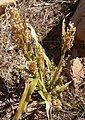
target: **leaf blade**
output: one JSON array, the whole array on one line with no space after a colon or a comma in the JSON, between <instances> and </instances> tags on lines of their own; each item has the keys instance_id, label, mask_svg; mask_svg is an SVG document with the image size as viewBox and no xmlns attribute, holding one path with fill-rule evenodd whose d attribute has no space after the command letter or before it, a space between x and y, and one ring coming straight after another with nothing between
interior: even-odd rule
<instances>
[{"instance_id":1,"label":"leaf blade","mask_svg":"<svg viewBox=\"0 0 85 120\"><path fill-rule=\"evenodd\" d=\"M19 120L20 117L23 111L26 107L31 98L31 96L35 89L38 82L38 79L36 79L32 81L30 85L27 83L25 85L25 89L23 93L22 97L20 101L19 106L13 119L14 120Z\"/></svg>"},{"instance_id":2,"label":"leaf blade","mask_svg":"<svg viewBox=\"0 0 85 120\"><path fill-rule=\"evenodd\" d=\"M68 86L71 82L72 81L69 82L64 85L60 86L58 86L57 91L57 93L60 93L64 91Z\"/></svg>"}]
</instances>

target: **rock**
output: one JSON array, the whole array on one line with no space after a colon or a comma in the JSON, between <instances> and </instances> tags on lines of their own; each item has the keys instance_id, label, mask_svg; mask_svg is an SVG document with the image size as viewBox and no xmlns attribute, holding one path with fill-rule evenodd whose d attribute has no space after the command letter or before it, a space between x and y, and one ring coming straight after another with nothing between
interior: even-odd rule
<instances>
[{"instance_id":1,"label":"rock","mask_svg":"<svg viewBox=\"0 0 85 120\"><path fill-rule=\"evenodd\" d=\"M74 45L74 46L71 51L70 53L70 57L69 58L66 62L66 67L65 65L64 73L67 77L68 79L73 81L75 89L76 88L77 90L78 85L82 83L83 80L84 82L85 76L85 51L84 53L85 49L85 47L84 49L82 45L77 46L79 45Z\"/></svg>"},{"instance_id":2,"label":"rock","mask_svg":"<svg viewBox=\"0 0 85 120\"><path fill-rule=\"evenodd\" d=\"M75 34L77 42L78 41L85 41L85 0L80 0L79 4L74 14L71 19L71 22L73 22L75 27L76 27L76 34Z\"/></svg>"},{"instance_id":3,"label":"rock","mask_svg":"<svg viewBox=\"0 0 85 120\"><path fill-rule=\"evenodd\" d=\"M84 78L84 73L83 66L79 58L77 57L75 58L70 62L72 62L71 71L72 80L74 81L75 87L76 85L77 84L82 81L79 80L82 78Z\"/></svg>"}]
</instances>

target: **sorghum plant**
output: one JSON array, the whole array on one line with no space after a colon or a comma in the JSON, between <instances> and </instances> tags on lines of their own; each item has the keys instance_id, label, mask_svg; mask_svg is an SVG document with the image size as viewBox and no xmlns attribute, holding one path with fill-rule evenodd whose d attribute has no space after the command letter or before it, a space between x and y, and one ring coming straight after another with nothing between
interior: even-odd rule
<instances>
[{"instance_id":1,"label":"sorghum plant","mask_svg":"<svg viewBox=\"0 0 85 120\"><path fill-rule=\"evenodd\" d=\"M40 93L41 99L41 103L46 104L46 109L48 120L52 120L52 107L62 107L62 102L65 103L67 102L63 101L61 97L58 98L60 95L67 87L71 82L65 83L67 84L61 85L61 84L64 79L64 76L61 75L62 68L64 63L64 59L66 51L70 49L72 46L76 29L74 28L72 23L69 24L69 29L68 27L66 32L65 29L65 20L63 20L62 29L62 41L61 54L61 58L59 63L57 67L55 67L54 63L46 56L45 52L42 47L38 41L38 39L34 29L27 21L23 20L23 17L22 17L17 9L18 8L10 7L9 7L7 11L8 11L10 17L9 18L10 23L13 29L13 32L15 36L15 38L16 40L17 38L19 47L21 48L28 62L28 66L21 66L21 68L27 72L29 77L28 78L25 83L25 88L17 110L13 119L14 120L18 120L20 117L22 113L27 106L27 105L32 98L32 95L35 90L36 90L39 95ZM66 104L70 106L72 105L68 104ZM38 104L40 101L38 102L37 100Z\"/></svg>"}]
</instances>

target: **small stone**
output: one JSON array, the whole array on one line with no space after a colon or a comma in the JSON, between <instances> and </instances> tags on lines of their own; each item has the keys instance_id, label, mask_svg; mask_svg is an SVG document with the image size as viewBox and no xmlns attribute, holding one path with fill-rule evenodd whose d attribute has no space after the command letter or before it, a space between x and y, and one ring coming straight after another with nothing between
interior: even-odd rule
<instances>
[{"instance_id":1,"label":"small stone","mask_svg":"<svg viewBox=\"0 0 85 120\"><path fill-rule=\"evenodd\" d=\"M74 25L76 28L76 32L75 37L76 35L76 41L85 41L85 0L80 0L79 4L74 14L71 19L71 22L75 24Z\"/></svg>"},{"instance_id":2,"label":"small stone","mask_svg":"<svg viewBox=\"0 0 85 120\"><path fill-rule=\"evenodd\" d=\"M84 76L83 65L81 63L80 59L77 57L71 61L73 61L72 67L71 65L72 73L72 78L74 82L74 84L75 84L79 83L80 79L80 78L84 78Z\"/></svg>"}]
</instances>

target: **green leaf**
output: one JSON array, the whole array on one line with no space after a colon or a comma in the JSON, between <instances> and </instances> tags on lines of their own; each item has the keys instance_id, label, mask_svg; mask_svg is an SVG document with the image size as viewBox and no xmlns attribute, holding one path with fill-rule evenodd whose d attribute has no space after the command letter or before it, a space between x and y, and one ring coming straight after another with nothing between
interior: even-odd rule
<instances>
[{"instance_id":1,"label":"green leaf","mask_svg":"<svg viewBox=\"0 0 85 120\"><path fill-rule=\"evenodd\" d=\"M52 87L55 81L57 77L57 79L58 79L62 69L63 63L63 61L61 59L60 61L57 68L56 69L53 76L52 80L50 84L51 84Z\"/></svg>"},{"instance_id":2,"label":"green leaf","mask_svg":"<svg viewBox=\"0 0 85 120\"><path fill-rule=\"evenodd\" d=\"M42 98L42 99L46 101L46 98L43 92L41 90L39 91L38 92Z\"/></svg>"},{"instance_id":3,"label":"green leaf","mask_svg":"<svg viewBox=\"0 0 85 120\"><path fill-rule=\"evenodd\" d=\"M60 93L64 91L68 86L71 82L71 81L62 86L57 86L58 88L57 89L57 93Z\"/></svg>"},{"instance_id":4,"label":"green leaf","mask_svg":"<svg viewBox=\"0 0 85 120\"><path fill-rule=\"evenodd\" d=\"M43 91L46 92L47 92L45 85L46 84L42 83L44 82L39 79L39 85L43 87Z\"/></svg>"},{"instance_id":5,"label":"green leaf","mask_svg":"<svg viewBox=\"0 0 85 120\"><path fill-rule=\"evenodd\" d=\"M46 62L47 67L50 71L51 63L49 59L46 55L47 54L43 53L44 55L44 59Z\"/></svg>"},{"instance_id":6,"label":"green leaf","mask_svg":"<svg viewBox=\"0 0 85 120\"><path fill-rule=\"evenodd\" d=\"M37 78L33 77L29 77L28 80L31 81L35 80Z\"/></svg>"},{"instance_id":7,"label":"green leaf","mask_svg":"<svg viewBox=\"0 0 85 120\"><path fill-rule=\"evenodd\" d=\"M18 68L23 70L27 72L28 74L30 72L28 68L24 65L20 65Z\"/></svg>"},{"instance_id":8,"label":"green leaf","mask_svg":"<svg viewBox=\"0 0 85 120\"><path fill-rule=\"evenodd\" d=\"M29 87L29 83L26 83L25 86L24 93L23 91L22 97L20 101L19 106L13 119L14 120L18 120L20 117L25 107L25 98L26 98Z\"/></svg>"},{"instance_id":9,"label":"green leaf","mask_svg":"<svg viewBox=\"0 0 85 120\"><path fill-rule=\"evenodd\" d=\"M56 82L55 84L56 86L60 84L60 82L61 84L64 79L64 76L61 76Z\"/></svg>"},{"instance_id":10,"label":"green leaf","mask_svg":"<svg viewBox=\"0 0 85 120\"><path fill-rule=\"evenodd\" d=\"M31 99L31 96L35 89L38 81L38 79L35 79L35 80L30 83L31 84L27 83L25 85L25 89L23 93L22 97L20 101L19 106L13 119L14 120L19 120L20 117L22 113Z\"/></svg>"},{"instance_id":11,"label":"green leaf","mask_svg":"<svg viewBox=\"0 0 85 120\"><path fill-rule=\"evenodd\" d=\"M37 92L41 95L41 96L43 100L47 101L51 101L51 95L47 92L43 92L45 91L41 90Z\"/></svg>"},{"instance_id":12,"label":"green leaf","mask_svg":"<svg viewBox=\"0 0 85 120\"><path fill-rule=\"evenodd\" d=\"M25 36L23 32L22 35L22 42L25 43Z\"/></svg>"},{"instance_id":13,"label":"green leaf","mask_svg":"<svg viewBox=\"0 0 85 120\"><path fill-rule=\"evenodd\" d=\"M29 41L28 43L28 51L32 50L31 49L31 45Z\"/></svg>"},{"instance_id":14,"label":"green leaf","mask_svg":"<svg viewBox=\"0 0 85 120\"><path fill-rule=\"evenodd\" d=\"M69 107L73 108L77 110L79 110L76 106L72 105L69 103L68 103L65 101L61 99L61 102L65 105Z\"/></svg>"},{"instance_id":15,"label":"green leaf","mask_svg":"<svg viewBox=\"0 0 85 120\"><path fill-rule=\"evenodd\" d=\"M17 68L24 70L27 74L28 72L28 75L31 77L27 78L31 81L31 78L35 79L35 77L33 73L32 74L31 70L28 69L27 66L23 65L21 65Z\"/></svg>"},{"instance_id":16,"label":"green leaf","mask_svg":"<svg viewBox=\"0 0 85 120\"><path fill-rule=\"evenodd\" d=\"M35 58L35 56L33 52L30 56L30 60L34 60Z\"/></svg>"},{"instance_id":17,"label":"green leaf","mask_svg":"<svg viewBox=\"0 0 85 120\"><path fill-rule=\"evenodd\" d=\"M27 56L28 55L24 52L23 48L22 51L24 55L24 57L25 57L27 61L31 61L31 58Z\"/></svg>"},{"instance_id":18,"label":"green leaf","mask_svg":"<svg viewBox=\"0 0 85 120\"><path fill-rule=\"evenodd\" d=\"M39 103L38 101L38 104L43 105L47 102L44 101L40 101Z\"/></svg>"},{"instance_id":19,"label":"green leaf","mask_svg":"<svg viewBox=\"0 0 85 120\"><path fill-rule=\"evenodd\" d=\"M28 102L31 98L31 96L35 89L38 82L38 78L36 78L36 79L32 81L29 87L25 101Z\"/></svg>"},{"instance_id":20,"label":"green leaf","mask_svg":"<svg viewBox=\"0 0 85 120\"><path fill-rule=\"evenodd\" d=\"M66 50L65 51L65 47L64 43L65 45L63 38L62 38L61 51L61 60L63 60L64 59Z\"/></svg>"},{"instance_id":21,"label":"green leaf","mask_svg":"<svg viewBox=\"0 0 85 120\"><path fill-rule=\"evenodd\" d=\"M60 82L61 84L64 79L64 76L61 76L55 83L52 88L52 90L56 88L56 86L60 84Z\"/></svg>"}]
</instances>

